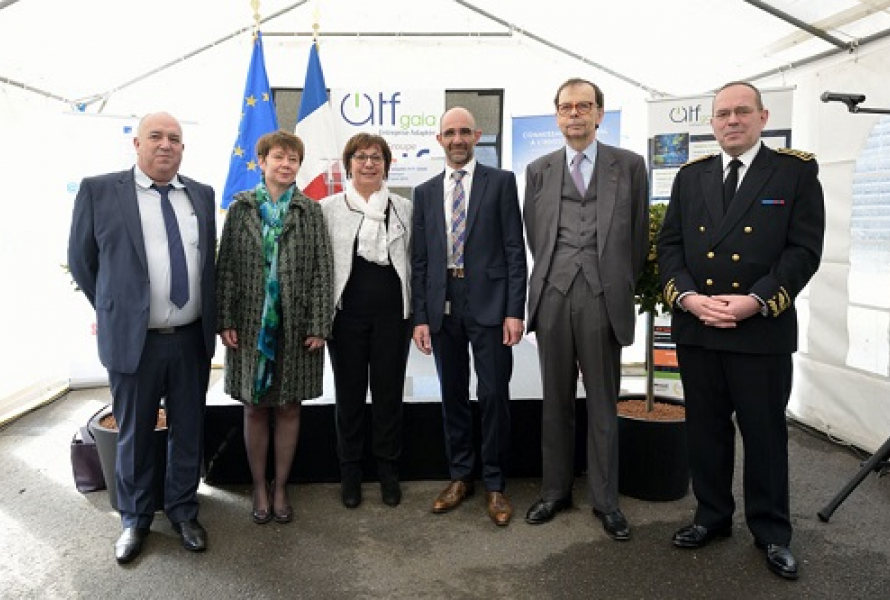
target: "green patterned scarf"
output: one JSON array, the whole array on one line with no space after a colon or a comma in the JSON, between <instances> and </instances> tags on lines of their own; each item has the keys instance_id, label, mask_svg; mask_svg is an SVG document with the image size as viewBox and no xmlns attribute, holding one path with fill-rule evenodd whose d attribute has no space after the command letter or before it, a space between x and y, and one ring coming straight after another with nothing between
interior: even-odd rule
<instances>
[{"instance_id":1,"label":"green patterned scarf","mask_svg":"<svg viewBox=\"0 0 890 600\"><path fill-rule=\"evenodd\" d=\"M289 187L277 202L272 201L263 181L254 188L263 225L262 235L263 240L265 294L261 325L258 340L258 358L253 401L257 405L261 398L271 387L274 375L278 333L280 328L280 317L281 307L278 271L279 240L285 219L294 191L294 186Z\"/></svg>"}]
</instances>

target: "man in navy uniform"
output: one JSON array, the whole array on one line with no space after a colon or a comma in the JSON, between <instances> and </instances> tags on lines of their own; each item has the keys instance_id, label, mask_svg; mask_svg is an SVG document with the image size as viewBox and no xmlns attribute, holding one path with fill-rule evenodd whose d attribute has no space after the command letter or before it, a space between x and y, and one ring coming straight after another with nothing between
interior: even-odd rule
<instances>
[{"instance_id":1,"label":"man in navy uniform","mask_svg":"<svg viewBox=\"0 0 890 600\"><path fill-rule=\"evenodd\" d=\"M812 154L787 149L771 150L759 138L769 118L758 89L744 81L723 85L714 98L712 128L722 153L691 162L681 169L675 180L666 217L658 241L658 257L665 299L673 308L672 328L685 395L690 467L694 492L698 503L693 523L676 532L672 543L679 548L700 548L716 537L730 536L735 505L732 493L735 441L734 415L744 442L744 501L746 522L757 546L765 551L769 570L789 580L798 578L798 563L789 549L792 533L789 504L787 434L785 411L792 387L792 354L797 349L798 331L794 300L819 267L825 226L823 192L817 177L819 168Z\"/></svg>"}]
</instances>

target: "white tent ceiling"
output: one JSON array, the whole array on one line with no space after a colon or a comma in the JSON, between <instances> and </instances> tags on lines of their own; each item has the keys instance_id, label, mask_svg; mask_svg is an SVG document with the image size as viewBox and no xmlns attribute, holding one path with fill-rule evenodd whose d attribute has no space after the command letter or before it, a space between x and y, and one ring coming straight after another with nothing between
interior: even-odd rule
<instances>
[{"instance_id":1,"label":"white tent ceiling","mask_svg":"<svg viewBox=\"0 0 890 600\"><path fill-rule=\"evenodd\" d=\"M307 39L317 21L325 43L361 38L383 38L397 44L416 38L434 43L444 39L532 47L565 62L575 61L586 73L609 72L652 95L686 95L710 90L729 80L792 69L811 58L835 51L850 51L890 32L890 0L639 0L554 3L531 0L382 0L375 2L348 0L262 0L258 6L267 40ZM254 21L250 0L151 0L0 0L0 82L37 91L67 101L104 99L135 81L197 56L206 57L247 32ZM479 54L469 53L460 59L476 70L487 68ZM243 71L221 67L214 76L243 79ZM493 69L522 69L522 64L488 65ZM793 24L773 13L781 13L797 21Z\"/></svg>"}]
</instances>

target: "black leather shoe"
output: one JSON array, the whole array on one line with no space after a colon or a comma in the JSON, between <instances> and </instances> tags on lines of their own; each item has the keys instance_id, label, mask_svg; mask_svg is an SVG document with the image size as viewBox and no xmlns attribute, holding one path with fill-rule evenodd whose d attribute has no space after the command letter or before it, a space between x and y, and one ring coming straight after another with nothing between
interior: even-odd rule
<instances>
[{"instance_id":1,"label":"black leather shoe","mask_svg":"<svg viewBox=\"0 0 890 600\"><path fill-rule=\"evenodd\" d=\"M362 500L361 480L353 478L344 478L341 483L341 499L344 506L348 508L356 508L361 504Z\"/></svg>"},{"instance_id":2,"label":"black leather shoe","mask_svg":"<svg viewBox=\"0 0 890 600\"><path fill-rule=\"evenodd\" d=\"M115 558L119 564L129 563L138 556L141 551L145 537L149 534L149 528L127 527L122 532L115 544Z\"/></svg>"},{"instance_id":3,"label":"black leather shoe","mask_svg":"<svg viewBox=\"0 0 890 600\"><path fill-rule=\"evenodd\" d=\"M630 539L631 535L630 528L626 519L622 512L618 509L610 513L606 513L593 509L593 515L601 520L604 530L611 539L618 541L626 541Z\"/></svg>"},{"instance_id":4,"label":"black leather shoe","mask_svg":"<svg viewBox=\"0 0 890 600\"><path fill-rule=\"evenodd\" d=\"M572 505L572 500L570 495L569 497L557 500L548 500L540 499L531 506L526 515L525 521L530 524L542 524L550 521L558 512L570 509Z\"/></svg>"},{"instance_id":5,"label":"black leather shoe","mask_svg":"<svg viewBox=\"0 0 890 600\"><path fill-rule=\"evenodd\" d=\"M382 501L389 506L394 507L400 504L402 497L402 493L399 481L397 464L395 462L379 460L377 471L380 484Z\"/></svg>"},{"instance_id":6,"label":"black leather shoe","mask_svg":"<svg viewBox=\"0 0 890 600\"><path fill-rule=\"evenodd\" d=\"M355 463L345 463L341 465L341 499L344 506L348 508L356 508L362 503L362 494L361 485L363 477L361 467Z\"/></svg>"},{"instance_id":7,"label":"black leather shoe","mask_svg":"<svg viewBox=\"0 0 890 600\"><path fill-rule=\"evenodd\" d=\"M398 479L388 478L380 481L382 502L387 505L393 507L397 506L400 504L402 496L401 488Z\"/></svg>"},{"instance_id":8,"label":"black leather shoe","mask_svg":"<svg viewBox=\"0 0 890 600\"><path fill-rule=\"evenodd\" d=\"M788 547L775 544L767 544L759 540L755 540L755 546L765 551L767 566L773 573L785 579L792 580L798 580L799 574L798 563Z\"/></svg>"},{"instance_id":9,"label":"black leather shoe","mask_svg":"<svg viewBox=\"0 0 890 600\"><path fill-rule=\"evenodd\" d=\"M207 535L206 531L197 519L193 519L172 524L173 528L180 536L184 547L188 550L197 552L206 550L207 540Z\"/></svg>"},{"instance_id":10,"label":"black leather shoe","mask_svg":"<svg viewBox=\"0 0 890 600\"><path fill-rule=\"evenodd\" d=\"M730 537L732 533L731 527L717 528L708 528L695 524L691 524L680 529L673 535L672 542L674 546L680 548L695 549L703 547L716 537Z\"/></svg>"}]
</instances>

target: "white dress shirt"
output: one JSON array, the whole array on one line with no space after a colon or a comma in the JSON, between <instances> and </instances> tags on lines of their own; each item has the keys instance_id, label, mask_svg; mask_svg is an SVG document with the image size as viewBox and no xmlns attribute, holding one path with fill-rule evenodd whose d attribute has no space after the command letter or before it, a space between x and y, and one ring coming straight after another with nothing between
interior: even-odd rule
<instances>
[{"instance_id":1,"label":"white dress shirt","mask_svg":"<svg viewBox=\"0 0 890 600\"><path fill-rule=\"evenodd\" d=\"M138 206L144 240L150 285L150 306L149 329L187 325L201 317L200 260L198 221L191 201L178 177L169 182L173 187L168 195L177 218L184 248L189 282L189 301L181 308L177 308L170 299L170 261L166 230L158 191L151 188L152 180L135 165L134 174Z\"/></svg>"}]
</instances>

